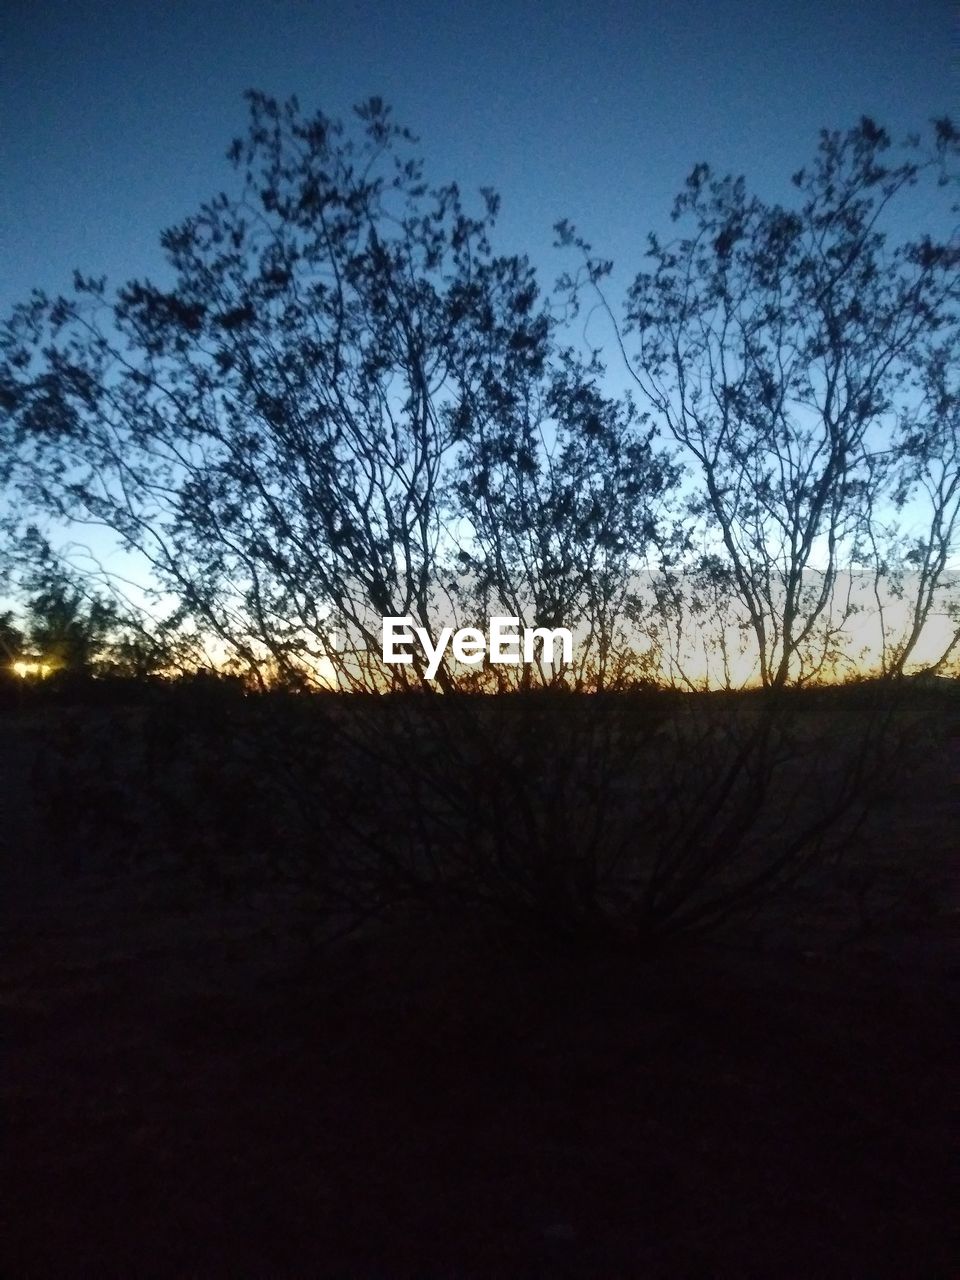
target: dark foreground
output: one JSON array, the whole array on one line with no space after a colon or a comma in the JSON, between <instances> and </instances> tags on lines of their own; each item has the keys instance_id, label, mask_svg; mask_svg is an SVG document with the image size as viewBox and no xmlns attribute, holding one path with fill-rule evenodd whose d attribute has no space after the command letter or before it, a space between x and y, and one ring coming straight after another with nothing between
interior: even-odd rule
<instances>
[{"instance_id":1,"label":"dark foreground","mask_svg":"<svg viewBox=\"0 0 960 1280\"><path fill-rule=\"evenodd\" d=\"M960 1256L947 1231L955 1210L952 1050L957 1008L943 984L878 955L829 964L819 957L755 957L714 951L648 965L596 961L554 979L492 966L444 965L430 945L356 949L348 974L275 970L254 944L237 941L234 959L199 944L166 947L153 936L135 951L132 925L109 938L37 936L18 958L15 996L8 961L4 1020L15 1045L3 1091L9 1126L3 1181L4 1275L302 1275L415 1276L620 1275L951 1276Z\"/></svg>"},{"instance_id":2,"label":"dark foreground","mask_svg":"<svg viewBox=\"0 0 960 1280\"><path fill-rule=\"evenodd\" d=\"M86 878L35 851L28 867L12 858L30 834L12 796L22 763L10 750L0 1002L6 1054L0 1271L3 1276L744 1276L949 1277L959 1274L955 1045L960 991L955 902L871 931L756 932L645 960L622 956L540 961L471 945L414 919L313 952L298 933L306 913L294 894L243 906L176 904L142 872ZM885 814L888 849L948 857L959 795L950 761L936 786L931 775Z\"/></svg>"}]
</instances>

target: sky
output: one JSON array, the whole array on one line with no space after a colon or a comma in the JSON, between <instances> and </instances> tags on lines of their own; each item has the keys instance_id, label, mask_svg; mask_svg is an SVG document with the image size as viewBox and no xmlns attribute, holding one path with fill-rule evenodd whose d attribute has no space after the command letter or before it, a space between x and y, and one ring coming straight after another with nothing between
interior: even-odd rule
<instances>
[{"instance_id":1,"label":"sky","mask_svg":"<svg viewBox=\"0 0 960 1280\"><path fill-rule=\"evenodd\" d=\"M945 113L960 119L960 7L945 0L905 3L880 0L634 0L490 0L469 5L443 0L325 2L321 0L139 0L138 4L83 0L6 0L0 8L0 318L34 287L68 291L74 268L120 283L135 276L165 279L158 235L232 181L225 149L247 127L243 90L256 87L281 98L297 94L304 109L345 117L355 103L379 94L420 138L429 176L438 183L456 178L466 192L493 185L503 198L496 248L530 253L547 285L572 261L552 251L553 223L565 216L618 268L615 281L625 282L641 266L647 232L667 229L671 202L694 163L705 159L721 172L743 173L765 199L789 198L789 176L812 157L821 127L846 128L868 113L898 138Z\"/></svg>"},{"instance_id":2,"label":"sky","mask_svg":"<svg viewBox=\"0 0 960 1280\"><path fill-rule=\"evenodd\" d=\"M632 272L639 268L646 231L664 226L671 201L693 163L706 158L719 170L745 173L761 195L785 197L790 174L812 156L819 127L845 127L869 113L899 136L941 114L960 116L960 7L947 2L893 3L882 0L700 0L539 0L479 3L294 0L141 0L133 5L79 0L5 0L0 21L0 314L37 285L53 292L68 287L74 267L115 280L162 272L158 235L231 180L224 150L247 122L243 91L254 87L339 117L368 96L379 94L421 138L429 173L440 182L455 178L467 190L490 184L503 194L500 248L530 252L550 281L563 267L551 251L553 222L568 216L602 253Z\"/></svg>"}]
</instances>

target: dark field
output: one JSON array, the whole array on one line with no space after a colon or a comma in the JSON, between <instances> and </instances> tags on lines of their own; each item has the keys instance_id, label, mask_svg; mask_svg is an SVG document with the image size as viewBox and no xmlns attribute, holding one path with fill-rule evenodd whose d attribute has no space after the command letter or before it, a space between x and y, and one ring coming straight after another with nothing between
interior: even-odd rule
<instances>
[{"instance_id":1,"label":"dark field","mask_svg":"<svg viewBox=\"0 0 960 1280\"><path fill-rule=\"evenodd\" d=\"M150 708L10 705L4 714L2 746L3 920L0 1005L5 1045L1 1271L4 1276L847 1276L950 1277L960 1273L956 1035L960 998L956 840L960 803L960 708L949 693L911 704L912 735L843 863L821 870L725 930L647 952L515 945L513 938L405 903L338 941L318 935L319 888L303 868L295 817L238 771L233 792L216 790L226 765L215 756L180 808L148 772L186 778L202 756L172 730L166 760L144 757ZM330 788L349 771L341 754L320 779ZM843 704L818 710L842 736Z\"/></svg>"}]
</instances>

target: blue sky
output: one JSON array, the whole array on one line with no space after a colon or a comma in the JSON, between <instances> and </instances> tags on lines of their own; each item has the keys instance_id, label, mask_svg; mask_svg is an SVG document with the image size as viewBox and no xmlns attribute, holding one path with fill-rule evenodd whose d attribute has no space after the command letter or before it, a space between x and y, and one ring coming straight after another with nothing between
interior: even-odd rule
<instances>
[{"instance_id":1,"label":"blue sky","mask_svg":"<svg viewBox=\"0 0 960 1280\"><path fill-rule=\"evenodd\" d=\"M230 180L223 151L245 124L244 88L257 87L339 116L364 97L379 93L421 137L430 173L440 181L455 177L466 189L490 183L503 194L502 248L528 250L553 279L552 223L566 215L625 270L638 268L646 230L664 224L672 197L695 160L708 159L720 170L744 172L764 196L786 196L788 175L811 156L820 126L845 127L867 112L900 135L941 113L960 115L960 50L957 5L809 0L789 4L771 0L636 0L552 0L481 3L293 0L142 0L135 4L6 0L0 34L0 311L37 284L53 291L67 285L74 266L116 280L160 270L157 234Z\"/></svg>"}]
</instances>

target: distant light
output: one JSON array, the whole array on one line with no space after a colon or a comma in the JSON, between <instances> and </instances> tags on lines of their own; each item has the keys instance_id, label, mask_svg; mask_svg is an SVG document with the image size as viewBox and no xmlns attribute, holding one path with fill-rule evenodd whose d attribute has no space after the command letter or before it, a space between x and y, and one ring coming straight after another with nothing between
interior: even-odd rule
<instances>
[{"instance_id":1,"label":"distant light","mask_svg":"<svg viewBox=\"0 0 960 1280\"><path fill-rule=\"evenodd\" d=\"M12 669L19 677L24 678L35 676L42 677L46 675L49 669L48 664L42 662L18 660L12 664Z\"/></svg>"}]
</instances>

